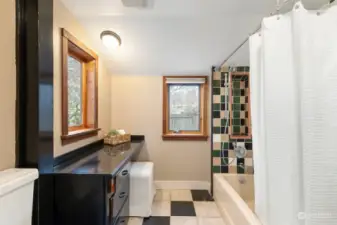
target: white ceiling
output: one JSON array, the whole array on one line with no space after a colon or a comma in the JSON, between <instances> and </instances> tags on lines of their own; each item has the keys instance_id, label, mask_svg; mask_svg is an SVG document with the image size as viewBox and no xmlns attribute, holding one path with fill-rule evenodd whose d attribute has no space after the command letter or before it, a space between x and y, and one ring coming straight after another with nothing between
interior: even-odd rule
<instances>
[{"instance_id":1,"label":"white ceiling","mask_svg":"<svg viewBox=\"0 0 337 225\"><path fill-rule=\"evenodd\" d=\"M65 5L79 20L93 40L95 46L101 54L112 74L142 75L187 74L209 74L212 65L219 65L224 58L253 31L264 17L274 10L276 0L154 0L154 6L146 9L128 8L123 6L121 0L62 0ZM99 37L101 32L108 29L114 31L122 37L122 46L113 51L106 49L102 44ZM246 45L230 62L239 65L248 65L248 49ZM329 1L327 0L304 0L306 7L316 8Z\"/></svg>"}]
</instances>

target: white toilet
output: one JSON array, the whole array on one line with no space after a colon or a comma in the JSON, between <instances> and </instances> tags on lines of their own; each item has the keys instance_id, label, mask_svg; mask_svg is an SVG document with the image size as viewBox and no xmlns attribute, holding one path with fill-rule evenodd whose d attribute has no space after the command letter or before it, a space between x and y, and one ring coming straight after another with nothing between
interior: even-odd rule
<instances>
[{"instance_id":1,"label":"white toilet","mask_svg":"<svg viewBox=\"0 0 337 225\"><path fill-rule=\"evenodd\" d=\"M7 225L31 225L32 215L33 198L34 182L38 177L38 170L34 169L8 169L0 172L0 224Z\"/></svg>"}]
</instances>

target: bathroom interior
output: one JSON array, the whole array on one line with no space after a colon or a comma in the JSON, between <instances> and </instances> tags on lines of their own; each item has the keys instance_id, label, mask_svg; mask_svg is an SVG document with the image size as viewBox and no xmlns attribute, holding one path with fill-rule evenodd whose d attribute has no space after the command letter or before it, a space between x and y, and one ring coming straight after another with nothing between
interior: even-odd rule
<instances>
[{"instance_id":1,"label":"bathroom interior","mask_svg":"<svg viewBox=\"0 0 337 225\"><path fill-rule=\"evenodd\" d=\"M335 116L337 112L337 3L333 0L211 0L22 0L1 0L0 5L2 32L0 39L1 56L0 117L2 128L0 132L0 224L9 225L296 225L337 225L337 138Z\"/></svg>"}]
</instances>

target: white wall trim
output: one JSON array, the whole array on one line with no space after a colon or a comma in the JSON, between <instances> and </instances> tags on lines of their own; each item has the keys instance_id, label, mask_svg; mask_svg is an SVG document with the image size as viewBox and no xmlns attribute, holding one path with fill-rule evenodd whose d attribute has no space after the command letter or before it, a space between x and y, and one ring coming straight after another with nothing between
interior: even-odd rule
<instances>
[{"instance_id":1,"label":"white wall trim","mask_svg":"<svg viewBox=\"0 0 337 225\"><path fill-rule=\"evenodd\" d=\"M164 181L157 180L155 183L156 189L171 190L185 190L183 189L190 190L210 190L210 182L204 181Z\"/></svg>"}]
</instances>

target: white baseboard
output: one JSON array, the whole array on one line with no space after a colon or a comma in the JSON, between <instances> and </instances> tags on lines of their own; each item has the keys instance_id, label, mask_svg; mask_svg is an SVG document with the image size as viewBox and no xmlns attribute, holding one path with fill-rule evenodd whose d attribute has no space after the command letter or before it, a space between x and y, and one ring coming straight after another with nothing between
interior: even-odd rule
<instances>
[{"instance_id":1,"label":"white baseboard","mask_svg":"<svg viewBox=\"0 0 337 225\"><path fill-rule=\"evenodd\" d=\"M157 189L170 190L210 190L210 182L204 181L162 181L158 180L154 182Z\"/></svg>"}]
</instances>

